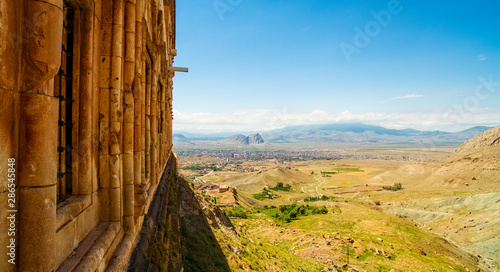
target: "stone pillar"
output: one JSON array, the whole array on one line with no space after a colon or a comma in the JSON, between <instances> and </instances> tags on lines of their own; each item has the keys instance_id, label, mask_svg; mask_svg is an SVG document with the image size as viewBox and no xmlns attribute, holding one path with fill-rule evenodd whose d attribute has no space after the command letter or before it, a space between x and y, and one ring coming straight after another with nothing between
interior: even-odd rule
<instances>
[{"instance_id":1,"label":"stone pillar","mask_svg":"<svg viewBox=\"0 0 500 272\"><path fill-rule=\"evenodd\" d=\"M168 131L167 148L169 153L171 152L172 146L172 136L173 128L172 130L173 120L173 111L172 104L173 96L172 92L173 86L173 82L172 78L175 74L172 72L170 72L167 81L168 82L167 86L167 98L168 96L167 103L167 108L168 108L167 112L168 118L167 116L168 122Z\"/></svg>"},{"instance_id":2,"label":"stone pillar","mask_svg":"<svg viewBox=\"0 0 500 272\"><path fill-rule=\"evenodd\" d=\"M146 110L145 137L145 155L146 179L151 183L152 178L151 145L151 96L152 90L151 88L153 71L152 67L152 63L149 63L150 66L146 68L146 101L145 102Z\"/></svg>"},{"instance_id":3,"label":"stone pillar","mask_svg":"<svg viewBox=\"0 0 500 272\"><path fill-rule=\"evenodd\" d=\"M146 104L147 74L150 72L147 68L147 61L146 38L146 29L145 25L142 21L142 17L145 9L141 9L142 12L140 17L141 19L140 25L142 37L142 45L141 56L142 64L141 87L140 97L141 101L141 116L142 120L141 125L141 141L142 139L141 148L141 154L143 161L141 164L141 183L144 184L146 183L146 136L146 124L147 120L146 115ZM137 6L144 7L145 1L141 1L141 5Z\"/></svg>"},{"instance_id":4,"label":"stone pillar","mask_svg":"<svg viewBox=\"0 0 500 272\"><path fill-rule=\"evenodd\" d=\"M53 271L55 262L56 204L57 160L58 99L53 96L53 84L51 80L58 72L60 64L62 33L62 0L40 1L24 1L23 31L22 42L23 49L22 56L22 76L20 101L21 105L20 109L19 156L18 164L19 170L18 182L19 206L18 244L19 248L18 271Z\"/></svg>"},{"instance_id":5,"label":"stone pillar","mask_svg":"<svg viewBox=\"0 0 500 272\"><path fill-rule=\"evenodd\" d=\"M124 85L123 113L124 111L123 128L123 176L124 198L124 226L126 233L132 234L134 227L134 139L134 121L135 105L134 96L132 92L135 76L135 46L136 8L134 0L127 0L125 3L125 51L124 77L123 81Z\"/></svg>"},{"instance_id":6,"label":"stone pillar","mask_svg":"<svg viewBox=\"0 0 500 272\"><path fill-rule=\"evenodd\" d=\"M94 14L93 46L93 64L94 62L92 81L93 86L92 89L92 97L93 101L92 108L92 168L91 172L92 178L92 189L93 199L97 198L98 194L99 186L98 174L99 170L99 104L99 93L100 87L99 68L102 61L100 50L101 42L101 19L102 5L101 1L95 1ZM92 204L98 204L93 201Z\"/></svg>"},{"instance_id":7,"label":"stone pillar","mask_svg":"<svg viewBox=\"0 0 500 272\"><path fill-rule=\"evenodd\" d=\"M18 148L19 126L19 101L18 82L21 66L22 42L21 12L22 1L4 1L0 6L0 57L1 61L0 66L0 107L2 110L2 117L0 120L0 162L2 162L2 167L0 167L0 203L4 203L5 206L0 210L0 218L6 218L0 222L0 248L5 249L10 245L10 236L8 236L10 223L7 219L7 200L9 193L9 179L8 181L9 170L8 163L10 158L15 158L15 179L14 184L18 187L18 173L19 163ZM9 272L17 271L17 265L8 263L9 257L4 249L5 253L0 255L0 262L4 271ZM16 197L15 202L18 203L19 192ZM17 204L13 209L18 209Z\"/></svg>"},{"instance_id":8,"label":"stone pillar","mask_svg":"<svg viewBox=\"0 0 500 272\"><path fill-rule=\"evenodd\" d=\"M102 9L101 14L102 18L101 29L101 58L99 77L100 77L99 84L99 182L100 190L99 194L100 208L100 221L109 221L110 191L109 181L110 181L110 133L110 123L111 75L111 55L113 6L112 1L102 1Z\"/></svg>"},{"instance_id":9,"label":"stone pillar","mask_svg":"<svg viewBox=\"0 0 500 272\"><path fill-rule=\"evenodd\" d=\"M50 96L22 93L21 98L20 134L19 158L16 163L19 170L18 182L19 212L18 239L19 252L18 267L19 271L33 271L36 267L42 271L50 271L54 265L55 245L56 186L57 164L57 131L58 99ZM53 120L52 124L48 124L47 120Z\"/></svg>"},{"instance_id":10,"label":"stone pillar","mask_svg":"<svg viewBox=\"0 0 500 272\"><path fill-rule=\"evenodd\" d=\"M92 120L92 111L94 107L93 94L93 40L94 14L93 9L84 9L81 11L82 29L81 33L80 60L79 108L78 117L79 115L78 147L78 194L83 195L90 195L92 192Z\"/></svg>"},{"instance_id":11,"label":"stone pillar","mask_svg":"<svg viewBox=\"0 0 500 272\"><path fill-rule=\"evenodd\" d=\"M165 80L162 80L164 82L161 86L160 93L159 106L160 104L160 115L159 113L160 119L159 117L160 123L160 129L159 127L160 132L159 149L159 153L160 169L164 169L166 161L166 154L165 137L167 132L166 129L166 121L167 121L165 117L165 93L166 87L164 83ZM162 79L165 77L162 74Z\"/></svg>"},{"instance_id":12,"label":"stone pillar","mask_svg":"<svg viewBox=\"0 0 500 272\"><path fill-rule=\"evenodd\" d=\"M134 219L138 218L136 216L141 209L136 200L143 192L141 185L143 183L144 155L142 147L144 142L143 134L144 130L143 123L144 125L144 117L143 113L144 105L143 95L144 91L142 82L144 72L143 68L142 47L142 0L136 0L135 45L135 76L133 85L134 105Z\"/></svg>"},{"instance_id":13,"label":"stone pillar","mask_svg":"<svg viewBox=\"0 0 500 272\"><path fill-rule=\"evenodd\" d=\"M151 142L150 146L151 162L151 183L155 185L158 183L158 158L157 154L158 150L158 129L157 108L158 86L158 68L160 61L156 61L153 65L152 77L151 88L151 94L150 117L151 121L150 124ZM157 60L159 59L159 55L157 54L154 59Z\"/></svg>"},{"instance_id":14,"label":"stone pillar","mask_svg":"<svg viewBox=\"0 0 500 272\"><path fill-rule=\"evenodd\" d=\"M52 271L54 264L55 252L56 214L57 150L57 142L58 136L57 132L58 108L59 102L57 98L49 96L23 93L21 97L20 140L19 152L20 156L18 161L19 173L19 254L18 267L19 271ZM49 124L47 120L53 121Z\"/></svg>"},{"instance_id":15,"label":"stone pillar","mask_svg":"<svg viewBox=\"0 0 500 272\"><path fill-rule=\"evenodd\" d=\"M134 183L137 187L142 183L141 176L142 169L141 167L143 160L143 156L141 156L141 149L143 141L142 132L141 132L143 121L143 116L141 113L141 101L143 89L141 83L143 70L142 69L142 30L141 17L142 19L141 4L141 0L137 0L136 7L135 37L135 75L133 87L134 103L134 177Z\"/></svg>"},{"instance_id":16,"label":"stone pillar","mask_svg":"<svg viewBox=\"0 0 500 272\"><path fill-rule=\"evenodd\" d=\"M113 222L120 221L122 217L122 204L121 170L122 132L123 113L122 98L122 77L123 33L124 5L123 0L113 0L112 33L111 61L110 96L110 132L109 147L110 159L109 163L110 169L109 177L110 195L110 207L109 220Z\"/></svg>"}]
</instances>

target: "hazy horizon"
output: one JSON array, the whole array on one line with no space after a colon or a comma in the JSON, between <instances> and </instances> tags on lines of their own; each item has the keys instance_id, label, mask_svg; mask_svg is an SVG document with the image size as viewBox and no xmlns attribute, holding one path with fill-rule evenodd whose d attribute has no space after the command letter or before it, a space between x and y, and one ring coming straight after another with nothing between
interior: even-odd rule
<instances>
[{"instance_id":1,"label":"hazy horizon","mask_svg":"<svg viewBox=\"0 0 500 272\"><path fill-rule=\"evenodd\" d=\"M251 131L247 130L233 131L209 131L209 132L201 130L175 130L174 128L173 134L181 134L185 136L188 135L200 136L215 137L223 137L230 136L238 134L246 135L253 134L264 134L269 133L275 131L280 131L281 129L299 126L308 126L307 124L305 125L295 125L286 127L271 129L273 130L259 130ZM437 131L449 133L455 133L460 132L478 127L497 127L498 125L494 126L472 126L465 129L456 131L434 130L420 130L423 132L432 132ZM311 124L321 126L325 125L348 124L357 125L355 124L367 125L363 123L356 123L342 122L340 123L333 123L315 124ZM414 129L410 127L405 128L398 128L398 130ZM378 126L383 128L392 129L382 126Z\"/></svg>"},{"instance_id":2,"label":"hazy horizon","mask_svg":"<svg viewBox=\"0 0 500 272\"><path fill-rule=\"evenodd\" d=\"M447 2L389 0L372 2L332 1L215 1L186 1L177 3L177 46L179 50L175 65L190 67L189 74L177 73L174 82L174 131L194 131L206 133L242 131L259 132L295 125L336 123L340 122L361 123L395 129L437 130L455 132L478 126L497 126L500 115L500 34L500 23L496 15L500 3L493 1L471 2L467 1Z\"/></svg>"}]
</instances>

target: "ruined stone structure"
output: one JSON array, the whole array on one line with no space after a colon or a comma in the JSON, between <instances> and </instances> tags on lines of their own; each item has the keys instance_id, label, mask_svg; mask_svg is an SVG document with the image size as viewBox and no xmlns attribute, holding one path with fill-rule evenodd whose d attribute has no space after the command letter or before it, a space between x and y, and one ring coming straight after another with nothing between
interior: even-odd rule
<instances>
[{"instance_id":1,"label":"ruined stone structure","mask_svg":"<svg viewBox=\"0 0 500 272\"><path fill-rule=\"evenodd\" d=\"M121 271L126 267L138 238L147 212L162 176L170 176L176 173L176 159L172 152L172 84L173 72L169 71L175 55L175 0L1 0L0 5L0 251L0 266L2 271ZM10 224L6 217L9 194L9 158L15 159L15 206L11 212L16 216L15 235L8 235ZM15 264L8 263L9 256L5 253L11 238L15 239Z\"/></svg>"}]
</instances>

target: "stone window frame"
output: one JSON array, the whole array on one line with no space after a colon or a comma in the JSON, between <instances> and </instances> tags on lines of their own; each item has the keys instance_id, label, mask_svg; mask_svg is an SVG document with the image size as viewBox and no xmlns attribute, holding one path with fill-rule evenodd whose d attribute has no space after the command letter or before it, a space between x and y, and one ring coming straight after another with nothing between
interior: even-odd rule
<instances>
[{"instance_id":1,"label":"stone window frame","mask_svg":"<svg viewBox=\"0 0 500 272\"><path fill-rule=\"evenodd\" d=\"M80 113L79 109L80 81L80 75L81 55L80 55L82 40L82 31L83 25L82 10L77 0L63 0L63 5L69 5L73 10L73 45L72 60L73 64L71 77L72 77L73 100L72 107L72 195L68 197L63 201L57 203L56 214L56 232L58 231L92 205L92 195L80 195L78 180L79 162L81 159L79 152L79 123Z\"/></svg>"},{"instance_id":2,"label":"stone window frame","mask_svg":"<svg viewBox=\"0 0 500 272\"><path fill-rule=\"evenodd\" d=\"M75 143L75 132L72 126L75 123L72 117L77 112L73 104L73 96L68 94L68 89L71 89L71 95L73 92L73 86L77 81L73 79L73 57L75 53L73 49L74 35L75 26L73 25L75 8L70 2L63 1L63 36L61 54L61 66L59 71L54 80L54 89L58 91L57 96L59 100L58 140L58 158L57 193L57 203L63 202L74 194L75 187L73 185L73 158L75 154L73 154L73 147ZM66 141L69 135L71 138L69 143ZM72 21L67 24L66 19ZM68 81L72 82L68 87ZM63 95L61 90L65 90ZM69 112L67 109L71 107ZM71 52L66 51L71 49ZM69 145L70 149L67 148Z\"/></svg>"}]
</instances>

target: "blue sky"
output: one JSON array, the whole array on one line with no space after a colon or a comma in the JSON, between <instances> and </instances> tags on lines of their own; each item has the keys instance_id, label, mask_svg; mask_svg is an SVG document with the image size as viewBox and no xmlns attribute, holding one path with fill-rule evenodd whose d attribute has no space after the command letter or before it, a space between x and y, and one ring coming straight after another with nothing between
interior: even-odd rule
<instances>
[{"instance_id":1,"label":"blue sky","mask_svg":"<svg viewBox=\"0 0 500 272\"><path fill-rule=\"evenodd\" d=\"M296 0L177 0L177 55L174 65L189 67L189 74L177 73L174 79L174 130L196 132L243 131L263 131L291 125L315 123L360 122L393 128L456 131L477 125L500 126L500 71L500 1L429 1L391 0L369 1L335 0Z\"/></svg>"}]
</instances>

